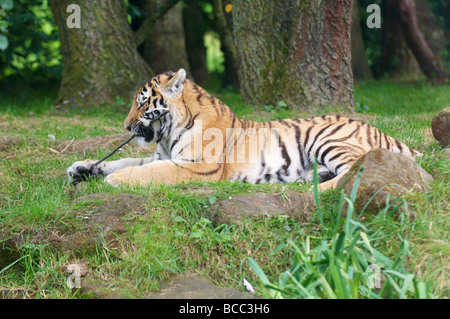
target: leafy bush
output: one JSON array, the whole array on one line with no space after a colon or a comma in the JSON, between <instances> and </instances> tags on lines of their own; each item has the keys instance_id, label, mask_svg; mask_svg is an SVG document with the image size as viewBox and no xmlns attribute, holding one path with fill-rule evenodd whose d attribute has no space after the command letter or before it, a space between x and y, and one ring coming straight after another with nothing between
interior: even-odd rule
<instances>
[{"instance_id":1,"label":"leafy bush","mask_svg":"<svg viewBox=\"0 0 450 319\"><path fill-rule=\"evenodd\" d=\"M51 81L60 78L62 70L60 47L60 43L58 33L48 1L42 0L37 1L21 0L17 0L13 2L9 0L0 0L0 9L0 81L5 83L5 85L10 85L11 79L15 79L21 82L28 82L39 83L42 81Z\"/></svg>"}]
</instances>

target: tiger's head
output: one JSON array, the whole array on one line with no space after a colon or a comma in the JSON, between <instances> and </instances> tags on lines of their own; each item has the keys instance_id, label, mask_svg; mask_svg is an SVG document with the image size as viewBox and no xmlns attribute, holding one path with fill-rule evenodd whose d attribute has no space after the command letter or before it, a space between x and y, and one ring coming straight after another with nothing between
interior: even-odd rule
<instances>
[{"instance_id":1,"label":"tiger's head","mask_svg":"<svg viewBox=\"0 0 450 319\"><path fill-rule=\"evenodd\" d=\"M173 110L181 96L183 89L186 73L184 69L180 69L177 73L169 71L154 77L147 83L137 91L134 97L130 111L124 123L125 128L137 136L139 144L143 145L147 145L160 139L168 125L174 118ZM162 113L166 108L170 112L158 120L152 123L151 122Z\"/></svg>"}]
</instances>

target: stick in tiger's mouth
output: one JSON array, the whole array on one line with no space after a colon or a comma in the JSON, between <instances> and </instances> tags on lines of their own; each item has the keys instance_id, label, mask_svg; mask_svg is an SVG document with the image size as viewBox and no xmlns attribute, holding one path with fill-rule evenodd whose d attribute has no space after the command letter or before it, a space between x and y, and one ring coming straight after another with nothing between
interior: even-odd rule
<instances>
[{"instance_id":1,"label":"stick in tiger's mouth","mask_svg":"<svg viewBox=\"0 0 450 319\"><path fill-rule=\"evenodd\" d=\"M137 136L136 134L132 134L132 136L122 143L117 147L110 153L106 156L101 159L92 165L92 167L96 166L98 165L111 156L115 153L122 147L127 144ZM157 108L152 111L160 110L164 111L152 120L151 121L149 125L153 124L153 123L161 118L170 112L170 110L166 108Z\"/></svg>"}]
</instances>

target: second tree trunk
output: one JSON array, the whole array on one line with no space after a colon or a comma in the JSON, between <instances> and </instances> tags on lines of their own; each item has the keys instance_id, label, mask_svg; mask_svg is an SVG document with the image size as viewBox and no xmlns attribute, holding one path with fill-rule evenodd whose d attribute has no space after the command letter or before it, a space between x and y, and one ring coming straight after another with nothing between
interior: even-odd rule
<instances>
[{"instance_id":1,"label":"second tree trunk","mask_svg":"<svg viewBox=\"0 0 450 319\"><path fill-rule=\"evenodd\" d=\"M290 107L310 110L321 106L334 105L353 105L353 79L351 65L351 52L350 37L353 0L324 1L306 0L301 2L292 0L275 1L255 0L250 3L241 1L233 1L233 27L235 45L239 67L239 79L242 96L246 102L255 105L275 105L283 99Z\"/></svg>"}]
</instances>

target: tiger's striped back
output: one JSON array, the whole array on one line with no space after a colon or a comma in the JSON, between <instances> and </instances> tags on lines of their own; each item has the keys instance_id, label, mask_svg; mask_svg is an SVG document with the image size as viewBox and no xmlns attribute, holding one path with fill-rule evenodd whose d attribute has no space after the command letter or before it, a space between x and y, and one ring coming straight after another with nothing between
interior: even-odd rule
<instances>
[{"instance_id":1,"label":"tiger's striped back","mask_svg":"<svg viewBox=\"0 0 450 319\"><path fill-rule=\"evenodd\" d=\"M385 149L397 153L401 153L413 158L421 154L395 139L383 133L376 128L368 124L337 115L335 116L326 115L303 120L299 120L300 125L305 133L300 142L304 146L305 154L311 163L316 156L319 165L326 165L329 170L336 175L340 174L346 165L351 164L363 155L371 150L379 148Z\"/></svg>"},{"instance_id":2,"label":"tiger's striped back","mask_svg":"<svg viewBox=\"0 0 450 319\"><path fill-rule=\"evenodd\" d=\"M349 170L351 166L357 159L371 150L381 148L394 152L404 154L409 157L413 158L421 154L395 139L381 132L371 125L340 116L328 115L306 119L290 119L261 123L249 121L244 121L244 127L276 130L278 139L278 150L268 153L258 148L259 157L256 163L234 164L235 168L231 170L230 179L253 183L270 182L278 182L311 181L314 159L317 158L319 177L322 182L344 173ZM255 134L239 141L235 144L249 144L246 149L249 154L249 148L250 144L259 144L258 138Z\"/></svg>"}]
</instances>

